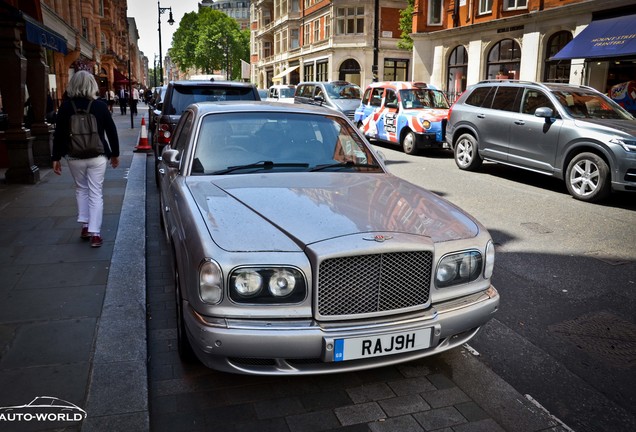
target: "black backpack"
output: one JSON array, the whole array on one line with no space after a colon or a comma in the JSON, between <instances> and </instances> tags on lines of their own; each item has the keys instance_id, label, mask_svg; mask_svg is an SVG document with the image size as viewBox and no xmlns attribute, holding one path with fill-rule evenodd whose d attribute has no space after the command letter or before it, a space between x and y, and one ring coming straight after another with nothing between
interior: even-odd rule
<instances>
[{"instance_id":1,"label":"black backpack","mask_svg":"<svg viewBox=\"0 0 636 432\"><path fill-rule=\"evenodd\" d=\"M89 112L93 101L91 100L86 109L78 109L73 101L71 101L75 114L71 115L70 120L70 140L68 154L71 158L86 159L96 157L104 153L104 147L98 132L96 117Z\"/></svg>"}]
</instances>

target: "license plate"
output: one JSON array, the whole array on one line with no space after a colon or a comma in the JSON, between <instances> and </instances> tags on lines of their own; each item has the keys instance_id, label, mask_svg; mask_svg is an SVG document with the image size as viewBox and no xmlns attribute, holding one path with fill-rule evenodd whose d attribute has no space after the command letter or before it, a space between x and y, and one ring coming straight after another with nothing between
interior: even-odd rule
<instances>
[{"instance_id":1,"label":"license plate","mask_svg":"<svg viewBox=\"0 0 636 432\"><path fill-rule=\"evenodd\" d=\"M427 328L409 331L372 336L340 339L336 339L334 345L334 361L343 361L375 357L396 354L429 348L431 341L431 328Z\"/></svg>"}]
</instances>

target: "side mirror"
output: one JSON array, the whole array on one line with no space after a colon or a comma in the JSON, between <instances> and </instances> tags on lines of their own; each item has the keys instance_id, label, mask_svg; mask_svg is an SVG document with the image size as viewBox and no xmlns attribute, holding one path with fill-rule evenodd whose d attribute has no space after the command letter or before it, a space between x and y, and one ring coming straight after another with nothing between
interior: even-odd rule
<instances>
[{"instance_id":1,"label":"side mirror","mask_svg":"<svg viewBox=\"0 0 636 432\"><path fill-rule=\"evenodd\" d=\"M550 118L554 117L554 113L552 109L547 107L541 107L536 109L534 115L537 117Z\"/></svg>"},{"instance_id":2,"label":"side mirror","mask_svg":"<svg viewBox=\"0 0 636 432\"><path fill-rule=\"evenodd\" d=\"M391 108L396 109L398 108L398 103L396 102L387 102L389 103L385 103L385 105L387 108Z\"/></svg>"},{"instance_id":3,"label":"side mirror","mask_svg":"<svg viewBox=\"0 0 636 432\"><path fill-rule=\"evenodd\" d=\"M176 150L167 147L162 153L161 157L163 162L170 168L174 168L178 169L180 165L180 151Z\"/></svg>"},{"instance_id":4,"label":"side mirror","mask_svg":"<svg viewBox=\"0 0 636 432\"><path fill-rule=\"evenodd\" d=\"M320 104L324 103L325 100L323 96L321 95L317 95L315 96L314 97L314 101L320 103Z\"/></svg>"}]
</instances>

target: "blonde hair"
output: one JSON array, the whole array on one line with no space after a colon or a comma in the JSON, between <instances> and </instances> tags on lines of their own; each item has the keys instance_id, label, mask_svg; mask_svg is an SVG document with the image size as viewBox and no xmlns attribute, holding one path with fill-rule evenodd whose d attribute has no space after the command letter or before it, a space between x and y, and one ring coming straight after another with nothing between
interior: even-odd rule
<instances>
[{"instance_id":1,"label":"blonde hair","mask_svg":"<svg viewBox=\"0 0 636 432\"><path fill-rule=\"evenodd\" d=\"M93 75L86 71L81 70L75 73L70 80L66 91L68 96L71 98L79 98L96 99L98 94L99 89L96 81Z\"/></svg>"}]
</instances>

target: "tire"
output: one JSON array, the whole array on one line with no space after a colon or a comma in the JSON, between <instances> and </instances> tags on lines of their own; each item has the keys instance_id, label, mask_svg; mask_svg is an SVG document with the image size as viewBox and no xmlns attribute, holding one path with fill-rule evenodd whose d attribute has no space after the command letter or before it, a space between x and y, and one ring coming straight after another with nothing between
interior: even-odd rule
<instances>
[{"instance_id":1,"label":"tire","mask_svg":"<svg viewBox=\"0 0 636 432\"><path fill-rule=\"evenodd\" d=\"M482 164L483 160L478 152L477 140L473 135L466 133L460 136L455 143L454 150L454 158L457 166L462 170L473 171L477 170Z\"/></svg>"},{"instance_id":2,"label":"tire","mask_svg":"<svg viewBox=\"0 0 636 432\"><path fill-rule=\"evenodd\" d=\"M414 155L418 153L416 142L416 136L412 131L408 131L404 136L402 140L402 147L405 154Z\"/></svg>"},{"instance_id":3,"label":"tire","mask_svg":"<svg viewBox=\"0 0 636 432\"><path fill-rule=\"evenodd\" d=\"M607 163L599 156L593 153L581 153L573 158L568 165L565 179L568 192L576 199L588 202L598 202L608 197L611 191L610 173Z\"/></svg>"},{"instance_id":4,"label":"tire","mask_svg":"<svg viewBox=\"0 0 636 432\"><path fill-rule=\"evenodd\" d=\"M185 321L183 315L183 300L180 291L180 279L176 259L173 265L175 292L176 309L177 331L177 346L179 355L182 361L189 363L195 361L196 357L193 350L187 335L187 331L185 327Z\"/></svg>"}]
</instances>

